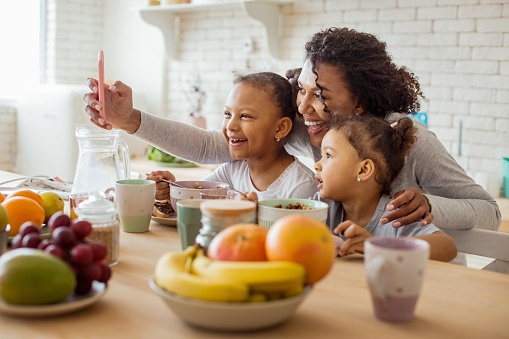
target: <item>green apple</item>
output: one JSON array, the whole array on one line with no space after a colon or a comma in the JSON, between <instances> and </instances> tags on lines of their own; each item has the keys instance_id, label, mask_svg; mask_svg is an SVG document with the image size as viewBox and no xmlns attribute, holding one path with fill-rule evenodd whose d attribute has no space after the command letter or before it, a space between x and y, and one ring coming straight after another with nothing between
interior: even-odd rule
<instances>
[{"instance_id":1,"label":"green apple","mask_svg":"<svg viewBox=\"0 0 509 339\"><path fill-rule=\"evenodd\" d=\"M47 224L50 217L55 213L64 210L64 202L62 198L58 194L54 192L48 191L49 192L44 192L40 194L44 202L45 220L44 222Z\"/></svg>"}]
</instances>

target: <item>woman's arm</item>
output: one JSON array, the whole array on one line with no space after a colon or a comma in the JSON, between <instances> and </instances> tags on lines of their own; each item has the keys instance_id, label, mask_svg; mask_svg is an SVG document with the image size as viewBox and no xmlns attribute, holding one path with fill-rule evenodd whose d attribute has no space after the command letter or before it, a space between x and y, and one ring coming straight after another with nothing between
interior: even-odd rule
<instances>
[{"instance_id":1,"label":"woman's arm","mask_svg":"<svg viewBox=\"0 0 509 339\"><path fill-rule=\"evenodd\" d=\"M456 257L457 253L457 248L455 243L453 239L448 235L441 231L437 231L431 234L427 234L416 236L414 237L424 240L428 242L430 246L430 259L435 260L448 262L452 260Z\"/></svg>"},{"instance_id":2,"label":"woman's arm","mask_svg":"<svg viewBox=\"0 0 509 339\"><path fill-rule=\"evenodd\" d=\"M449 153L433 133L428 130L424 124L417 121L413 124L417 127L417 140L406 160L403 169L393 183L392 192L401 191L409 187L415 187L425 194L430 200L434 217L433 223L439 227L460 229L477 228L492 230L498 230L501 222L501 216L499 208L495 200L479 185L475 183Z\"/></svg>"},{"instance_id":3,"label":"woman's arm","mask_svg":"<svg viewBox=\"0 0 509 339\"><path fill-rule=\"evenodd\" d=\"M138 129L133 135L162 150L183 159L203 164L208 163L216 164L234 160L230 155L228 145L220 130L207 130L176 121L141 112L141 123Z\"/></svg>"},{"instance_id":4,"label":"woman's arm","mask_svg":"<svg viewBox=\"0 0 509 339\"><path fill-rule=\"evenodd\" d=\"M222 135L221 131L204 130L190 125L141 112L133 107L132 94L132 89L118 80L105 90L106 110L104 117L100 116L99 111L103 105L98 101L97 86L97 79L89 78L87 83L92 92L84 94L83 100L87 103L85 110L90 116L91 122L104 129L120 128L134 135L154 146L166 152L187 160L200 163L221 163L233 160L230 155L228 145Z\"/></svg>"}]
</instances>

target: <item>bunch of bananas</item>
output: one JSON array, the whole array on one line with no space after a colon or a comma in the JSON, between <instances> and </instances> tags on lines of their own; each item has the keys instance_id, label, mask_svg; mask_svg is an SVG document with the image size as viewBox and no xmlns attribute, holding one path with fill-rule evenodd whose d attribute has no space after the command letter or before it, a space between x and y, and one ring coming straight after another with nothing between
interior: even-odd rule
<instances>
[{"instance_id":1,"label":"bunch of bananas","mask_svg":"<svg viewBox=\"0 0 509 339\"><path fill-rule=\"evenodd\" d=\"M201 250L191 246L183 251L174 251L164 254L158 261L155 269L154 278L156 284L163 289L181 296L202 300L224 302L256 302L284 298L297 295L303 292L305 277L305 268L298 263L277 261L249 262L215 261L205 256Z\"/></svg>"}]
</instances>

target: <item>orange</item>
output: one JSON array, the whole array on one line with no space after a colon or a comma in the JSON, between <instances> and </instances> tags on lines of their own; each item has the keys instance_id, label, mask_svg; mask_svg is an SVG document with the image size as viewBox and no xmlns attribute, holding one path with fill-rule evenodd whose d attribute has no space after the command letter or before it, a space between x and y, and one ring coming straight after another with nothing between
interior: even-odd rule
<instances>
[{"instance_id":1,"label":"orange","mask_svg":"<svg viewBox=\"0 0 509 339\"><path fill-rule=\"evenodd\" d=\"M5 196L1 193L0 194L0 203L4 201L5 200Z\"/></svg>"},{"instance_id":2,"label":"orange","mask_svg":"<svg viewBox=\"0 0 509 339\"><path fill-rule=\"evenodd\" d=\"M28 221L35 223L39 228L42 226L45 216L44 210L38 203L31 199L24 197L17 196L13 197L9 197L1 204L5 209L9 217L9 221L10 227L9 236L15 236L19 231L22 224Z\"/></svg>"},{"instance_id":3,"label":"orange","mask_svg":"<svg viewBox=\"0 0 509 339\"><path fill-rule=\"evenodd\" d=\"M326 224L308 216L300 215L286 215L275 222L268 231L266 242L266 249L267 259L270 261L278 260L295 262L303 265L306 269L306 284L313 284L323 278L330 270L335 259L335 246L332 234Z\"/></svg>"},{"instance_id":4,"label":"orange","mask_svg":"<svg viewBox=\"0 0 509 339\"><path fill-rule=\"evenodd\" d=\"M44 203L42 197L36 192L32 190L28 189L21 189L19 190L14 192L8 195L6 199L9 199L13 197L19 196L29 198L35 201L43 208L44 208Z\"/></svg>"}]
</instances>

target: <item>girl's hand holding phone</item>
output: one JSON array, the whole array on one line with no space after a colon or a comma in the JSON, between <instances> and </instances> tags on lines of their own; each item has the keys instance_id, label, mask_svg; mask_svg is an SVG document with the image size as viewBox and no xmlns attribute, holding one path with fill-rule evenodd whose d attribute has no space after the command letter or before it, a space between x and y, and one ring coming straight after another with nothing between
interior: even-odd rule
<instances>
[{"instance_id":1,"label":"girl's hand holding phone","mask_svg":"<svg viewBox=\"0 0 509 339\"><path fill-rule=\"evenodd\" d=\"M350 252L364 253L364 241L368 238L373 236L364 228L359 226L353 222L348 220L341 223L334 229L333 234L340 234L344 235L347 239L340 247L339 255L343 256Z\"/></svg>"}]
</instances>

